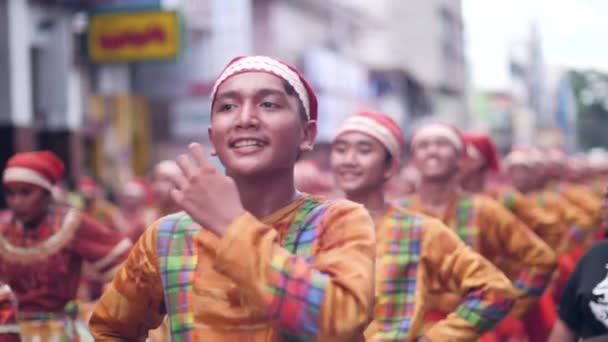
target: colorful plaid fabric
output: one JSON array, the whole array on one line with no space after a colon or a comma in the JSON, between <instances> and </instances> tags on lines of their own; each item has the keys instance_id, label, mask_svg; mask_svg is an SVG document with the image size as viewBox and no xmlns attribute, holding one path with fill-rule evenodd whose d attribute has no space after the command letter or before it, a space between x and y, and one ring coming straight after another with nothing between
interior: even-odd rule
<instances>
[{"instance_id":1,"label":"colorful plaid fabric","mask_svg":"<svg viewBox=\"0 0 608 342\"><path fill-rule=\"evenodd\" d=\"M332 201L320 202L313 198L305 200L281 243L292 255L275 254L270 262L271 272L268 289L270 296L270 316L279 323L282 328L280 334L282 340L313 340L318 331L319 314L324 295L324 291L329 281L329 276L310 268L313 256L313 249L323 228L322 220Z\"/></svg>"},{"instance_id":2,"label":"colorful plaid fabric","mask_svg":"<svg viewBox=\"0 0 608 342\"><path fill-rule=\"evenodd\" d=\"M481 331L487 331L496 325L509 312L513 302L507 298L496 294L490 295L482 289L478 289L467 294L456 311L458 315Z\"/></svg>"},{"instance_id":3,"label":"colorful plaid fabric","mask_svg":"<svg viewBox=\"0 0 608 342\"><path fill-rule=\"evenodd\" d=\"M475 224L475 220L476 216L473 198L471 195L464 195L458 202L456 206L456 221L453 223L456 228L455 232L466 244L478 252L480 247L479 234L479 229ZM397 202L397 206L408 209L412 203L411 198L403 198ZM450 222L443 222L447 225L451 227Z\"/></svg>"},{"instance_id":4,"label":"colorful plaid fabric","mask_svg":"<svg viewBox=\"0 0 608 342\"><path fill-rule=\"evenodd\" d=\"M38 340L45 341L76 342L81 340L76 327L76 318L78 307L74 302L69 302L66 306L65 312L54 313L52 312L35 312L27 313L21 312L17 314L17 320L19 324L21 338L25 341L33 341ZM82 332L84 333L88 335L88 332Z\"/></svg>"},{"instance_id":5,"label":"colorful plaid fabric","mask_svg":"<svg viewBox=\"0 0 608 342\"><path fill-rule=\"evenodd\" d=\"M466 244L476 251L480 251L479 227L476 226L476 212L472 195L465 195L458 201L456 212L456 233Z\"/></svg>"},{"instance_id":6,"label":"colorful plaid fabric","mask_svg":"<svg viewBox=\"0 0 608 342\"><path fill-rule=\"evenodd\" d=\"M566 232L566 234L564 238L572 245L580 245L585 243L586 235L584 231L579 225L574 224L569 226Z\"/></svg>"},{"instance_id":7,"label":"colorful plaid fabric","mask_svg":"<svg viewBox=\"0 0 608 342\"><path fill-rule=\"evenodd\" d=\"M505 191L500 194L500 199L503 205L508 209L513 212L515 210L516 206L516 199L515 195L513 191Z\"/></svg>"},{"instance_id":8,"label":"colorful plaid fabric","mask_svg":"<svg viewBox=\"0 0 608 342\"><path fill-rule=\"evenodd\" d=\"M186 342L193 341L192 330L194 326L194 317L191 308L192 287L197 261L197 257L193 247L193 237L200 232L200 226L194 222L188 215L180 213L169 216L162 221L159 226L157 238L159 263L164 290L165 302L170 328L171 339L175 342Z\"/></svg>"},{"instance_id":9,"label":"colorful plaid fabric","mask_svg":"<svg viewBox=\"0 0 608 342\"><path fill-rule=\"evenodd\" d=\"M390 233L383 241L379 241L381 248L377 254L376 269L376 302L374 314L374 323L377 331L373 338L380 341L393 340L405 340L409 331L414 310L414 303L416 287L418 264L420 260L421 252L422 218L406 214L404 210L398 210L393 207L386 216L389 220L389 225L393 227Z\"/></svg>"},{"instance_id":10,"label":"colorful plaid fabric","mask_svg":"<svg viewBox=\"0 0 608 342\"><path fill-rule=\"evenodd\" d=\"M294 255L277 254L270 261L271 274L268 287L270 306L270 316L278 322L281 327L280 334L282 340L311 340L317 334L320 308L325 290L330 277L312 269L310 265L319 235L323 228L322 220L332 201L321 202L313 198L309 198L304 201L291 225L287 229L281 245ZM191 309L192 284L197 261L193 246L193 238L201 228L186 214L177 214L167 218L159 224L158 237L158 248L159 262L165 293L165 303L169 318L172 341L193 341L192 332L194 325L194 318Z\"/></svg>"},{"instance_id":11,"label":"colorful plaid fabric","mask_svg":"<svg viewBox=\"0 0 608 342\"><path fill-rule=\"evenodd\" d=\"M534 296L539 296L543 293L546 286L551 278L552 273L548 272L540 272L535 268L531 267L527 267L522 270L519 275L517 279L513 282L514 286L522 291L527 294Z\"/></svg>"}]
</instances>

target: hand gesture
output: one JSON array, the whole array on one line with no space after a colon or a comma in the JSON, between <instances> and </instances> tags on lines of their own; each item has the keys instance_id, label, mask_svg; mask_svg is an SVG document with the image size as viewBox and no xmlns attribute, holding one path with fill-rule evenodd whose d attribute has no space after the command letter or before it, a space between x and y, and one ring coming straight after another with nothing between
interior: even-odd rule
<instances>
[{"instance_id":1,"label":"hand gesture","mask_svg":"<svg viewBox=\"0 0 608 342\"><path fill-rule=\"evenodd\" d=\"M205 156L202 145L193 142L189 147L192 158L185 154L180 155L176 161L182 171L182 175L172 175L171 179L175 187L170 193L172 198L179 207L191 216L194 221L198 223L204 228L209 230L221 237L234 219L245 211L240 200L239 193L233 180L229 177L218 173Z\"/></svg>"}]
</instances>

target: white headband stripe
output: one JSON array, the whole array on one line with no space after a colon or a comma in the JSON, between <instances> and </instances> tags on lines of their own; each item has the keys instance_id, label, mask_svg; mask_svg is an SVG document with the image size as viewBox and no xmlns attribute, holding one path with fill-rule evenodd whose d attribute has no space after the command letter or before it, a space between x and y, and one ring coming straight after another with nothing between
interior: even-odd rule
<instances>
[{"instance_id":1,"label":"white headband stripe","mask_svg":"<svg viewBox=\"0 0 608 342\"><path fill-rule=\"evenodd\" d=\"M29 168L19 167L9 167L4 171L3 178L3 183L18 182L22 182L37 185L41 187L51 191L53 188L53 184L46 178L39 173L34 170Z\"/></svg>"},{"instance_id":2,"label":"white headband stripe","mask_svg":"<svg viewBox=\"0 0 608 342\"><path fill-rule=\"evenodd\" d=\"M176 162L172 160L163 160L156 165L155 170L156 173L166 175L179 175L181 174L181 170Z\"/></svg>"},{"instance_id":3,"label":"white headband stripe","mask_svg":"<svg viewBox=\"0 0 608 342\"><path fill-rule=\"evenodd\" d=\"M504 160L507 165L528 165L531 163L531 159L524 153L519 151L515 152L511 152Z\"/></svg>"},{"instance_id":4,"label":"white headband stripe","mask_svg":"<svg viewBox=\"0 0 608 342\"><path fill-rule=\"evenodd\" d=\"M429 125L420 128L414 135L412 139L412 146L414 146L420 139L432 137L441 137L445 138L451 142L457 149L461 150L463 147L463 142L459 135L452 129L448 126L440 125Z\"/></svg>"},{"instance_id":5,"label":"white headband stripe","mask_svg":"<svg viewBox=\"0 0 608 342\"><path fill-rule=\"evenodd\" d=\"M285 65L269 57L263 56L250 56L240 59L231 65L224 70L215 83L211 95L211 99L213 100L219 87L226 79L240 72L252 70L263 71L271 73L283 79L292 87L293 87L305 110L307 116L310 120L310 106L308 93L298 74Z\"/></svg>"},{"instance_id":6,"label":"white headband stripe","mask_svg":"<svg viewBox=\"0 0 608 342\"><path fill-rule=\"evenodd\" d=\"M400 145L397 139L389 129L370 118L361 116L354 116L347 119L339 129L336 135L336 138L342 134L349 131L355 131L362 132L371 136L380 141L387 149L393 158L400 159L401 155L400 151L401 149Z\"/></svg>"},{"instance_id":7,"label":"white headband stripe","mask_svg":"<svg viewBox=\"0 0 608 342\"><path fill-rule=\"evenodd\" d=\"M482 160L485 159L483 155L479 149L475 146L472 144L471 144L467 146L467 154L470 158L478 160Z\"/></svg>"}]
</instances>

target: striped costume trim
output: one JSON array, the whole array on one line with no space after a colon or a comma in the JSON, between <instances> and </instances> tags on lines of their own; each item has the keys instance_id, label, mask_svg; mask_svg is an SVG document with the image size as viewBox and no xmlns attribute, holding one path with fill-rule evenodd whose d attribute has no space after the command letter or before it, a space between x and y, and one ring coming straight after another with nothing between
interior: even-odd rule
<instances>
[{"instance_id":1,"label":"striped costume trim","mask_svg":"<svg viewBox=\"0 0 608 342\"><path fill-rule=\"evenodd\" d=\"M2 334L19 334L20 332L19 326L16 324L3 324L5 325L0 325L0 338L1 340Z\"/></svg>"},{"instance_id":2,"label":"striped costume trim","mask_svg":"<svg viewBox=\"0 0 608 342\"><path fill-rule=\"evenodd\" d=\"M270 262L270 272L268 289L270 306L270 316L281 325L280 333L282 340L313 340L318 333L320 308L324 297L325 288L330 282L329 276L312 269L310 265L318 247L317 243L323 230L323 219L333 201L328 201L321 203L314 199L307 199L302 205L281 244L292 255L275 254Z\"/></svg>"},{"instance_id":3,"label":"striped costume trim","mask_svg":"<svg viewBox=\"0 0 608 342\"><path fill-rule=\"evenodd\" d=\"M483 289L478 289L467 294L463 300L462 304L457 308L456 313L462 318L476 327L479 331L487 331L491 329L507 315L513 305L513 301L505 297L498 295L493 296L488 298L486 293L484 293Z\"/></svg>"},{"instance_id":4,"label":"striped costume trim","mask_svg":"<svg viewBox=\"0 0 608 342\"><path fill-rule=\"evenodd\" d=\"M377 286L376 291L376 302L374 314L374 321L377 331L374 337L378 340L406 340L411 325L415 302L415 294L417 283L417 273L421 252L422 224L423 218L410 215L401 210L397 210L393 208L389 215L390 224L393 226L390 238L382 243L386 245L383 254L377 256L376 267Z\"/></svg>"},{"instance_id":5,"label":"striped costume trim","mask_svg":"<svg viewBox=\"0 0 608 342\"><path fill-rule=\"evenodd\" d=\"M182 213L178 213L165 218L160 224L157 238L159 262L164 291L165 303L170 325L171 340L175 342L185 342L194 341L192 333L195 323L193 313L189 311L192 293L192 287L197 261L197 257L193 247L193 239L200 231L200 226L194 223L190 217Z\"/></svg>"},{"instance_id":6,"label":"striped costume trim","mask_svg":"<svg viewBox=\"0 0 608 342\"><path fill-rule=\"evenodd\" d=\"M502 202L504 206L512 212L515 210L516 204L515 195L512 191L508 191L502 194Z\"/></svg>"},{"instance_id":7,"label":"striped costume trim","mask_svg":"<svg viewBox=\"0 0 608 342\"><path fill-rule=\"evenodd\" d=\"M474 203L473 196L466 194L458 202L456 208L456 216L455 227L451 227L447 222L443 223L454 229L456 233L468 246L477 251L479 251L480 246L479 233L480 235L479 227L477 227L475 223L476 213L476 209ZM410 198L404 198L397 201L396 206L406 209L409 208L412 202Z\"/></svg>"},{"instance_id":8,"label":"striped costume trim","mask_svg":"<svg viewBox=\"0 0 608 342\"><path fill-rule=\"evenodd\" d=\"M49 222L54 222L58 220L62 222L59 231L44 241L32 247L21 247L13 245L0 234L0 257L7 261L18 264L31 264L47 258L64 248L73 238L80 224L80 213L75 209L70 209L63 216L63 211L51 209Z\"/></svg>"},{"instance_id":9,"label":"striped costume trim","mask_svg":"<svg viewBox=\"0 0 608 342\"><path fill-rule=\"evenodd\" d=\"M477 252L481 249L479 236L480 232L479 227L476 226L476 221L475 219L477 215L473 196L467 194L462 197L458 203L456 211L456 234L470 247Z\"/></svg>"}]
</instances>

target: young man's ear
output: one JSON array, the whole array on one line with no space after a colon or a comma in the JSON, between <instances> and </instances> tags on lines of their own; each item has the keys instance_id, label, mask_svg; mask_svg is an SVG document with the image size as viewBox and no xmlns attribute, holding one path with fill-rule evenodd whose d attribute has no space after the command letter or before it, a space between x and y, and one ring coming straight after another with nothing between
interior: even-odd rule
<instances>
[{"instance_id":1,"label":"young man's ear","mask_svg":"<svg viewBox=\"0 0 608 342\"><path fill-rule=\"evenodd\" d=\"M315 120L310 120L303 124L303 138L301 142L299 147L301 152L307 152L313 150L316 137L317 133L317 125Z\"/></svg>"},{"instance_id":2,"label":"young man's ear","mask_svg":"<svg viewBox=\"0 0 608 342\"><path fill-rule=\"evenodd\" d=\"M386 162L388 162L388 163L385 168L384 173L384 177L385 181L387 181L399 173L400 170L400 166L398 162L395 162L392 158Z\"/></svg>"}]
</instances>

